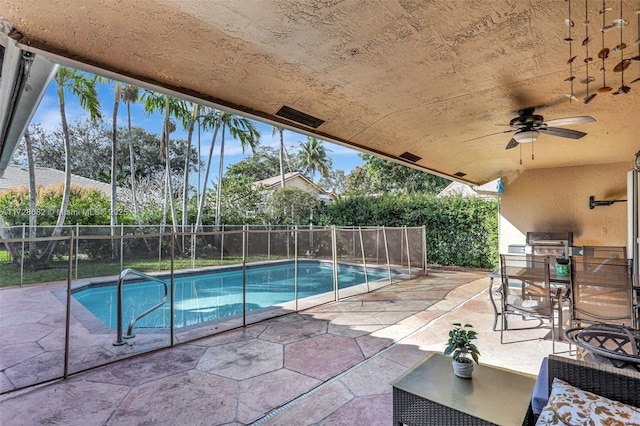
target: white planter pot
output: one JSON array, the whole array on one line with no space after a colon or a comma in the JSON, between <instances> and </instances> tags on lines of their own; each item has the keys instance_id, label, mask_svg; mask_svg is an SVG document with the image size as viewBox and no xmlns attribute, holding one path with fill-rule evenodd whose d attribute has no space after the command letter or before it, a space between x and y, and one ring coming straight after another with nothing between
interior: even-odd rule
<instances>
[{"instance_id":1,"label":"white planter pot","mask_svg":"<svg viewBox=\"0 0 640 426\"><path fill-rule=\"evenodd\" d=\"M452 364L455 375L459 377L467 379L472 377L472 374L474 366L473 362L461 362L452 360Z\"/></svg>"}]
</instances>

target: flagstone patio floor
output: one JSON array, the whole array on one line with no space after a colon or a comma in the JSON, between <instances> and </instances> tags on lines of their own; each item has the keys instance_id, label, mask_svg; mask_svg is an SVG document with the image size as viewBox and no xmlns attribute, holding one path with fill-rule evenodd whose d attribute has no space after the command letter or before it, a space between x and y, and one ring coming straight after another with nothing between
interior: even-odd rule
<instances>
[{"instance_id":1,"label":"flagstone patio floor","mask_svg":"<svg viewBox=\"0 0 640 426\"><path fill-rule=\"evenodd\" d=\"M536 374L543 357L552 352L547 327L505 333L508 344L500 344L500 333L492 331L493 311L488 296L487 273L438 270L430 270L428 275L391 285L376 291L175 346L121 361L44 385L4 394L0 398L0 425L284 425L392 425L392 387L388 384L431 351L444 350L448 330L454 322L472 323L479 334L480 362ZM11 357L8 346L0 341L0 366L4 372ZM557 342L556 349L567 350L567 345ZM0 324L5 328L8 320L6 315Z\"/></svg>"}]
</instances>

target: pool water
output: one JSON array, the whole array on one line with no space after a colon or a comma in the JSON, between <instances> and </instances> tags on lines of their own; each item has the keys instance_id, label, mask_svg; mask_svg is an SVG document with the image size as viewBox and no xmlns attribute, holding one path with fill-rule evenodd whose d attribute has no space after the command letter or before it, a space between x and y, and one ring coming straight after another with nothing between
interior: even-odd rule
<instances>
[{"instance_id":1,"label":"pool water","mask_svg":"<svg viewBox=\"0 0 640 426\"><path fill-rule=\"evenodd\" d=\"M237 267L201 273L174 276L174 327L179 328L241 314L243 308L242 283L242 269ZM246 268L246 310L250 311L273 306L294 300L295 296L294 290L295 268L293 263L254 266ZM92 285L74 292L73 297L109 328L115 329L117 325L117 287L115 282L108 285ZM123 289L123 325L125 329L133 317L160 302L164 294L164 286L156 281L125 282ZM317 295L333 291L333 269L331 264L315 262L311 263L299 262L298 267L298 298ZM168 300L164 305L136 322L135 328L170 328L170 306ZM366 283L363 267L339 265L338 270L339 289ZM389 278L387 269L367 268L367 275L370 282Z\"/></svg>"}]
</instances>

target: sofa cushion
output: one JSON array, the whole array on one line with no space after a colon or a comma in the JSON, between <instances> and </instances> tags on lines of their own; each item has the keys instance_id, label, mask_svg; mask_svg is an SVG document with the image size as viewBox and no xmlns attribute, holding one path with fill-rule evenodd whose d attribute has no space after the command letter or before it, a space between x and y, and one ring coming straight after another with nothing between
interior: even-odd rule
<instances>
[{"instance_id":1,"label":"sofa cushion","mask_svg":"<svg viewBox=\"0 0 640 426\"><path fill-rule=\"evenodd\" d=\"M533 413L538 417L546 405L549 398L548 363L548 358L544 357L541 364L534 388L531 404Z\"/></svg>"},{"instance_id":2,"label":"sofa cushion","mask_svg":"<svg viewBox=\"0 0 640 426\"><path fill-rule=\"evenodd\" d=\"M640 408L635 407L618 402L575 387L564 381L554 378L549 400L539 416L536 425L587 425L626 426L633 425L640 426Z\"/></svg>"}]
</instances>

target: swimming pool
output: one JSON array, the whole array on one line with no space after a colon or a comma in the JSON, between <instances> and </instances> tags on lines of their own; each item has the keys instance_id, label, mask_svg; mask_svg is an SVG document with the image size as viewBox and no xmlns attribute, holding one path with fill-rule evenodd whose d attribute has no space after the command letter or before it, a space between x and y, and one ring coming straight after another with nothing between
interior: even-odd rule
<instances>
[{"instance_id":1,"label":"swimming pool","mask_svg":"<svg viewBox=\"0 0 640 426\"><path fill-rule=\"evenodd\" d=\"M233 267L174 276L174 327L181 328L236 315L241 315L243 311L243 268ZM246 267L246 312L290 302L295 299L295 266L293 262ZM105 325L114 330L117 326L116 304L117 296L116 281L111 283L91 284L73 291L73 297ZM164 295L164 286L158 282L134 280L123 285L123 322L126 326L132 318L159 302ZM312 261L298 262L298 299L333 292L333 267L331 263ZM135 328L170 328L170 306L168 302L135 323ZM338 269L338 282L341 289L366 283L363 267L339 264ZM389 278L388 269L366 268L369 282ZM392 271L392 276L398 276L399 272Z\"/></svg>"}]
</instances>

